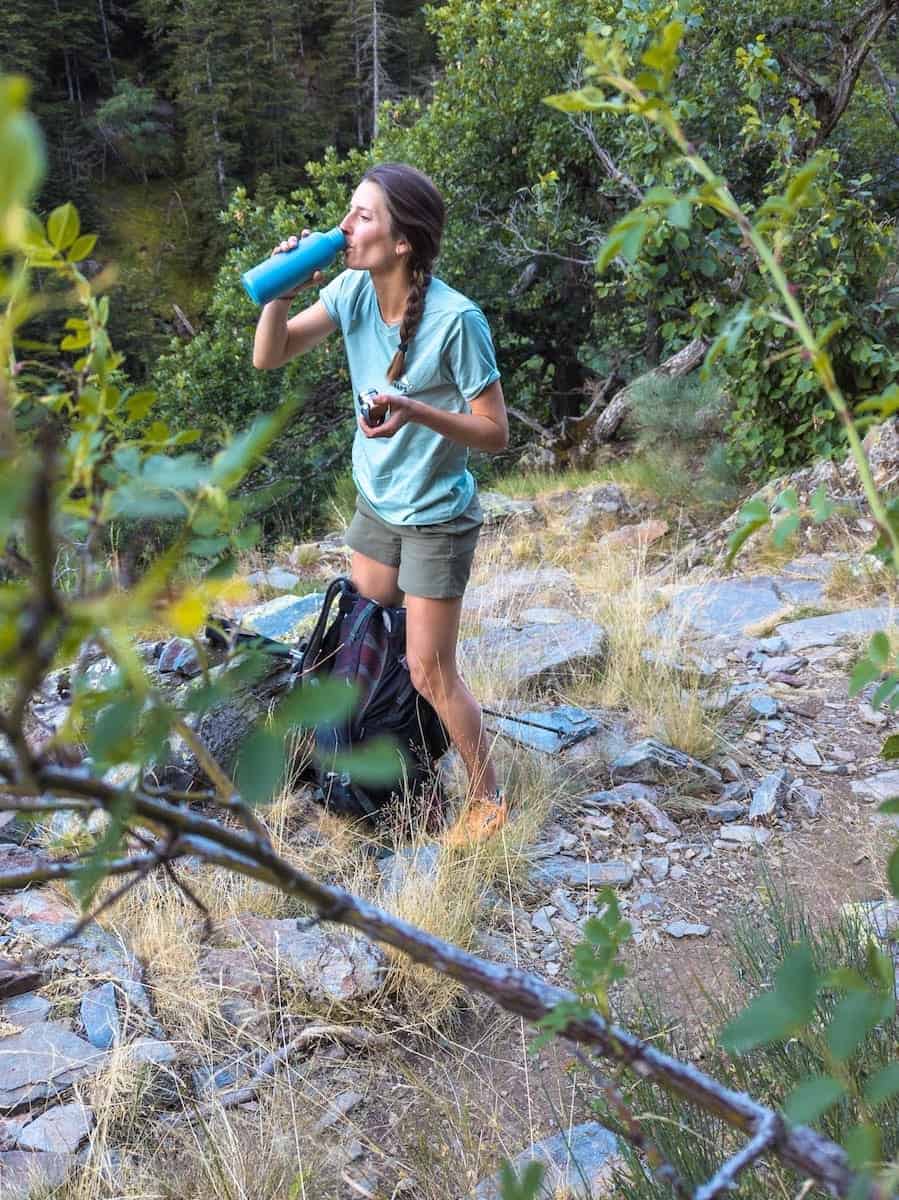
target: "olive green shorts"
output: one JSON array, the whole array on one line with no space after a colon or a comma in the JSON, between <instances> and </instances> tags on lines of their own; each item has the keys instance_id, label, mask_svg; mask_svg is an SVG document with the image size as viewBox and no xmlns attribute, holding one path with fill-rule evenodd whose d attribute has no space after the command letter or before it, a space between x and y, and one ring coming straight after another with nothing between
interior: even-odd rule
<instances>
[{"instance_id":1,"label":"olive green shorts","mask_svg":"<svg viewBox=\"0 0 899 1200\"><path fill-rule=\"evenodd\" d=\"M404 593L423 598L447 599L461 596L467 584L483 517L476 494L463 514L449 521L428 525L395 525L382 520L361 497L357 497L356 510L346 533L347 544L354 550L384 565L399 568L397 585Z\"/></svg>"}]
</instances>

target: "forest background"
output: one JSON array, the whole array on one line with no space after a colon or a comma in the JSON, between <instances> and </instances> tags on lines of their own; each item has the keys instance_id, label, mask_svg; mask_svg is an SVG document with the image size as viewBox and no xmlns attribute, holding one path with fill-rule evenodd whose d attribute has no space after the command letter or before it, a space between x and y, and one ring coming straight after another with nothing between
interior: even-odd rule
<instances>
[{"instance_id":1,"label":"forest background","mask_svg":"<svg viewBox=\"0 0 899 1200\"><path fill-rule=\"evenodd\" d=\"M277 372L254 372L250 352L256 313L238 278L285 234L336 224L362 171L372 161L400 158L429 172L447 197L450 216L438 272L480 302L494 331L507 397L516 411L512 456L534 438L534 428L555 429L696 338L741 329L739 353L716 360L714 382L726 437L707 468L733 478L763 478L817 456L844 452L843 432L807 361L788 352L788 329L758 303L768 287L735 229L708 207L691 214L666 198L683 191L685 169L660 131L636 116L560 111L542 102L583 83L583 34L616 28L635 52L675 16L687 26L676 83L678 118L704 157L729 180L736 199L755 215L807 161L818 167L802 213L775 245L805 311L827 336L839 383L853 406L879 392L899 374L899 249L899 18L895 1L675 0L453 0L422 7L405 0L272 0L250 7L227 0L11 0L0 13L0 66L31 78L34 108L47 135L50 166L38 206L43 213L67 199L78 203L83 225L101 234L82 269L91 276L114 264L117 275L109 324L132 384L156 388L159 444L188 426L198 427L210 451L252 416L301 391L306 398L261 472L290 482L278 516L297 535L315 524L338 471L345 470L352 417L344 355L335 342ZM657 200L651 229L636 231L602 276L594 268L608 230L645 198ZM509 469L507 460L477 470Z\"/></svg>"}]
</instances>

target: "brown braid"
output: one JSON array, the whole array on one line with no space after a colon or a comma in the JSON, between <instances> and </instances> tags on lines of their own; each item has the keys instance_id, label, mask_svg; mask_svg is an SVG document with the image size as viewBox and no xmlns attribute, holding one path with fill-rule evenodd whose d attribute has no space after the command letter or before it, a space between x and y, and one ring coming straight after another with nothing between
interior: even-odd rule
<instances>
[{"instance_id":1,"label":"brown braid","mask_svg":"<svg viewBox=\"0 0 899 1200\"><path fill-rule=\"evenodd\" d=\"M419 265L412 270L411 282L400 330L400 344L391 361L386 376L387 380L392 383L402 375L405 369L406 354L423 316L426 292L431 280L431 274Z\"/></svg>"}]
</instances>

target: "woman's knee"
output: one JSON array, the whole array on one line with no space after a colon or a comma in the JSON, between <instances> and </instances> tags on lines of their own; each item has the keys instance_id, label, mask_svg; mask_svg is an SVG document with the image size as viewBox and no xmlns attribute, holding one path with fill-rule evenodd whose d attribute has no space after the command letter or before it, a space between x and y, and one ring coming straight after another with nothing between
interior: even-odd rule
<instances>
[{"instance_id":1,"label":"woman's knee","mask_svg":"<svg viewBox=\"0 0 899 1200\"><path fill-rule=\"evenodd\" d=\"M438 702L453 689L457 676L455 661L446 664L435 657L425 657L408 655L408 662L412 683L416 690L431 703Z\"/></svg>"}]
</instances>

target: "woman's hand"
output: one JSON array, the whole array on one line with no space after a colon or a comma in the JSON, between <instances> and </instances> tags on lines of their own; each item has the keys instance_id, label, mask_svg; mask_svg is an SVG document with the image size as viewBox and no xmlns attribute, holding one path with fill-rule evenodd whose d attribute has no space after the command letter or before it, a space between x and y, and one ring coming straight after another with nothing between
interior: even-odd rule
<instances>
[{"instance_id":1,"label":"woman's hand","mask_svg":"<svg viewBox=\"0 0 899 1200\"><path fill-rule=\"evenodd\" d=\"M385 393L373 398L370 403L376 419L380 414L378 409L389 409L389 416L379 425L369 425L362 418L361 414L357 414L357 425L367 438L391 437L412 419L412 399L401 394Z\"/></svg>"},{"instance_id":2,"label":"woman's hand","mask_svg":"<svg viewBox=\"0 0 899 1200\"><path fill-rule=\"evenodd\" d=\"M320 286L324 276L322 270L316 270L310 279L277 297L278 300L290 300L296 297L303 289L314 286ZM299 244L299 240L294 234L287 239L278 244L272 251L272 256L292 250ZM301 233L302 238L308 237L312 231L308 229L303 229Z\"/></svg>"}]
</instances>

